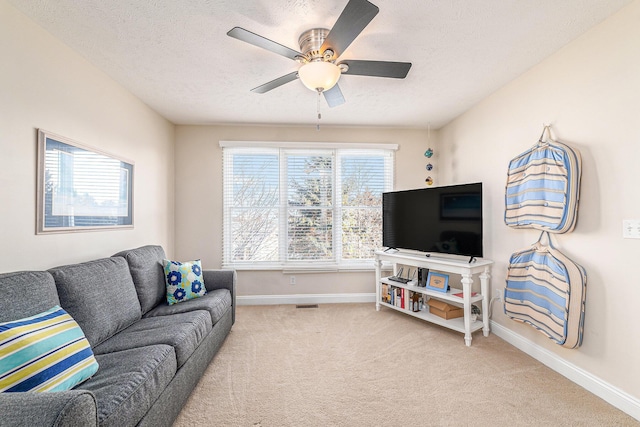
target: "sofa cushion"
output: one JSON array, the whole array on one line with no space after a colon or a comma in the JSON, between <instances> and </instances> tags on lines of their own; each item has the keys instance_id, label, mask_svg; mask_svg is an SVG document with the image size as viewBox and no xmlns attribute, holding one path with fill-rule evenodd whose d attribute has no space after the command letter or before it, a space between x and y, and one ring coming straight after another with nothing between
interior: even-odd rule
<instances>
[{"instance_id":1,"label":"sofa cushion","mask_svg":"<svg viewBox=\"0 0 640 427\"><path fill-rule=\"evenodd\" d=\"M196 298L206 295L207 291L204 285L204 280L202 275L201 260L185 262L166 260L163 261L166 284L166 293L167 303L170 305Z\"/></svg>"},{"instance_id":2,"label":"sofa cushion","mask_svg":"<svg viewBox=\"0 0 640 427\"><path fill-rule=\"evenodd\" d=\"M83 263L57 267L49 270L55 280L61 305L80 325L92 347L94 347L141 318L141 309L127 263L122 257L100 259Z\"/></svg>"},{"instance_id":3,"label":"sofa cushion","mask_svg":"<svg viewBox=\"0 0 640 427\"><path fill-rule=\"evenodd\" d=\"M228 289L216 289L208 292L205 296L180 303L171 305L161 304L145 314L145 318L148 317L162 316L199 310L205 310L209 312L213 326L222 317L231 306L231 295Z\"/></svg>"},{"instance_id":4,"label":"sofa cushion","mask_svg":"<svg viewBox=\"0 0 640 427\"><path fill-rule=\"evenodd\" d=\"M138 248L122 251L114 255L122 257L127 261L136 290L143 314L147 312L165 300L166 290L164 274L163 261L165 257L165 252L161 246L153 245L149 245Z\"/></svg>"},{"instance_id":5,"label":"sofa cushion","mask_svg":"<svg viewBox=\"0 0 640 427\"><path fill-rule=\"evenodd\" d=\"M178 368L182 366L212 328L209 314L205 311L199 310L190 312L176 314L169 316L161 316L142 319L100 344L94 350L96 354L103 354L132 348L158 344L165 344L173 347L176 354Z\"/></svg>"},{"instance_id":6,"label":"sofa cushion","mask_svg":"<svg viewBox=\"0 0 640 427\"><path fill-rule=\"evenodd\" d=\"M22 392L33 391L37 392L69 390L91 376L99 369L88 342L79 326L59 305L52 308L36 315L13 321L0 323L0 392Z\"/></svg>"},{"instance_id":7,"label":"sofa cushion","mask_svg":"<svg viewBox=\"0 0 640 427\"><path fill-rule=\"evenodd\" d=\"M119 427L136 425L151 407L161 393L168 385L176 373L176 363L175 354L171 346L164 345L151 346L135 348L123 351L96 355L100 368L98 372L89 380L82 384L79 388L93 392L97 401L99 425L102 427L115 426Z\"/></svg>"},{"instance_id":8,"label":"sofa cushion","mask_svg":"<svg viewBox=\"0 0 640 427\"><path fill-rule=\"evenodd\" d=\"M50 273L45 271L24 271L20 272L16 272L0 274L0 322L5 322L35 315L49 309L54 306L60 304L54 280Z\"/></svg>"}]
</instances>

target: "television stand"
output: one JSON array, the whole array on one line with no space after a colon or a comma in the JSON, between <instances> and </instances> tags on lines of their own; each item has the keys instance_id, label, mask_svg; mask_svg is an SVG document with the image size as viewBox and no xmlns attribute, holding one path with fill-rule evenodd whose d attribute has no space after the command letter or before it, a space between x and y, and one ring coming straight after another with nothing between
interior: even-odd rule
<instances>
[{"instance_id":1,"label":"television stand","mask_svg":"<svg viewBox=\"0 0 640 427\"><path fill-rule=\"evenodd\" d=\"M382 251L375 251L376 288L376 310L380 312L380 307L387 307L441 326L464 333L465 344L470 347L472 340L472 333L482 328L484 337L490 334L489 318L490 268L494 261L476 258L475 262L451 259L428 257L423 255L399 251L394 253L389 253ZM450 289L446 292L441 292L410 284L399 283L381 275L383 261L387 261L393 264L394 277L398 270L398 265L402 265L432 270L449 274L449 283ZM419 294L425 302L432 298L436 300L443 301L462 308L464 313L463 317L446 319L429 312L429 307L425 303L420 311L412 311L410 293ZM399 306L390 304L382 299L382 288L384 284L389 288L404 290L404 299ZM482 308L478 320L472 321L471 317L471 307L472 303L481 303ZM474 278L477 274L481 286L476 291L476 295L472 295L474 288ZM461 276L462 289L455 288L456 277Z\"/></svg>"}]
</instances>

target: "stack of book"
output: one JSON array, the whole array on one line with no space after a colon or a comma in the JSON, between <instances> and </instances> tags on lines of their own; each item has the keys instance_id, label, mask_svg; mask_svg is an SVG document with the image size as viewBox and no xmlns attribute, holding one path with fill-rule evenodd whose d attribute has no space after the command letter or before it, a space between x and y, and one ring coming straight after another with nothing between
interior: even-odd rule
<instances>
[{"instance_id":1,"label":"stack of book","mask_svg":"<svg viewBox=\"0 0 640 427\"><path fill-rule=\"evenodd\" d=\"M401 308L405 308L405 289L385 284L382 284L381 295L381 301L394 306Z\"/></svg>"}]
</instances>

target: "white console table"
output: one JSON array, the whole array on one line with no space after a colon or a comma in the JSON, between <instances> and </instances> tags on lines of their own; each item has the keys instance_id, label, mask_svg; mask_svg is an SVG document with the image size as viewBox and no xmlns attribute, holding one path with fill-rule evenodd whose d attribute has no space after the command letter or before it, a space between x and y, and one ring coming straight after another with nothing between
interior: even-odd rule
<instances>
[{"instance_id":1,"label":"white console table","mask_svg":"<svg viewBox=\"0 0 640 427\"><path fill-rule=\"evenodd\" d=\"M427 321L464 333L465 344L471 346L473 332L483 328L483 335L488 336L490 332L489 317L488 318L490 287L490 267L494 261L483 259L478 259L471 262L448 258L428 257L424 254L409 253L400 251L392 252L377 251L375 255L376 265L376 310L380 310L381 306L388 307ZM448 320L430 313L427 305L425 303L423 310L415 312L408 308L401 308L382 301L381 289L383 284L420 293L430 298L461 305L465 316ZM381 275L383 260L393 263L393 274L397 274L397 265L402 265L428 269L451 274L457 274L461 276L462 289L457 289L450 285L453 277L449 277L450 290L446 292L440 292L413 285L393 281ZM471 315L471 304L481 301L482 306L480 318L472 322ZM474 275L479 275L480 287L475 296L471 296L474 289ZM409 307L409 292L405 292L406 302L405 307ZM460 292L464 293L462 298L453 295Z\"/></svg>"}]
</instances>

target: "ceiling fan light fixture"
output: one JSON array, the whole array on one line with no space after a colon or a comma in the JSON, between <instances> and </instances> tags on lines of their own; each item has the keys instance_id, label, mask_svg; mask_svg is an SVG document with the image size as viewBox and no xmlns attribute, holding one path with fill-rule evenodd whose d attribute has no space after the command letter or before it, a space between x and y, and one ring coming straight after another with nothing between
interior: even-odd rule
<instances>
[{"instance_id":1,"label":"ceiling fan light fixture","mask_svg":"<svg viewBox=\"0 0 640 427\"><path fill-rule=\"evenodd\" d=\"M321 61L314 61L302 65L298 71L298 75L303 84L312 91L322 92L331 89L338 81L342 72L339 67L333 63Z\"/></svg>"}]
</instances>

